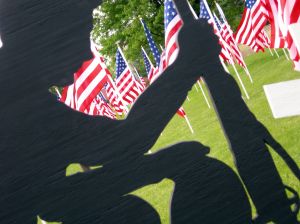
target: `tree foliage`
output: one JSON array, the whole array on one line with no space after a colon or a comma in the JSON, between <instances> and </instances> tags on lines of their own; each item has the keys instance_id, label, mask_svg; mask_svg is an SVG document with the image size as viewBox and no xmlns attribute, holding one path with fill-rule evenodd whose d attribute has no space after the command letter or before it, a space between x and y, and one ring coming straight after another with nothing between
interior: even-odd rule
<instances>
[{"instance_id":1,"label":"tree foliage","mask_svg":"<svg viewBox=\"0 0 300 224\"><path fill-rule=\"evenodd\" d=\"M106 58L110 59L108 64L112 72L115 65L115 55L118 43L122 49L127 59L138 68L139 71L145 75L141 54L141 45L145 48L152 60L153 60L152 56L150 52L143 28L140 22L140 18L143 18L151 32L156 43L163 46L164 40L164 32L163 13L164 9L163 4L163 0L104 0L102 4L94 13L94 28L92 35L96 43L102 47L101 52ZM218 2L222 7L229 21L235 28L239 21L243 7L243 0L223 0ZM190 1L197 14L199 11L199 1L195 0ZM209 4L214 10L215 6L213 1L209 0Z\"/></svg>"}]
</instances>

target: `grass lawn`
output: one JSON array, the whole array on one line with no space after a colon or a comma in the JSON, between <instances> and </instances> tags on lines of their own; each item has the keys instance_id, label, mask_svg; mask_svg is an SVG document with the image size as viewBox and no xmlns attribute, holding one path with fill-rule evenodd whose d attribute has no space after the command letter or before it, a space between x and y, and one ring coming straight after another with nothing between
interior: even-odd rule
<instances>
[{"instance_id":1,"label":"grass lawn","mask_svg":"<svg viewBox=\"0 0 300 224\"><path fill-rule=\"evenodd\" d=\"M255 83L251 84L242 69L238 68L239 71L250 96L250 100L246 100L247 105L256 116L269 130L274 137L279 141L298 164L300 167L300 116L280 119L274 119L273 117L263 90L263 85L273 83L300 78L300 73L293 71L291 62L286 60L283 54L282 50L277 50L280 56L279 60L276 56L272 57L269 52L250 55L245 59L249 70ZM196 140L211 148L210 156L218 159L224 162L230 166L235 170L232 157L219 124L214 110L208 108L200 92L197 92L195 86L189 94L190 101L186 101L183 106L192 124L195 133L191 134L184 119L176 115L164 130L162 135L151 150L154 152L172 144L182 141ZM163 224L168 224L170 216L169 207L170 198L174 185L172 181L167 179L158 184L147 186L132 193L146 199L159 213ZM300 193L300 184L279 156L271 150L272 155L281 176L285 184L292 187ZM74 167L69 172L73 172L78 168ZM234 74L231 69L231 74ZM297 216L300 220L300 215Z\"/></svg>"}]
</instances>

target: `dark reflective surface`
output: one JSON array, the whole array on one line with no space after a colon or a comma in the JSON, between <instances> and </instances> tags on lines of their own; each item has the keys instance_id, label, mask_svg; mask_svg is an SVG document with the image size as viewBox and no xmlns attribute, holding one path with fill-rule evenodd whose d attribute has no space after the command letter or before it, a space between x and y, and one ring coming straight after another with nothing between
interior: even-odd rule
<instances>
[{"instance_id":1,"label":"dark reflective surface","mask_svg":"<svg viewBox=\"0 0 300 224\"><path fill-rule=\"evenodd\" d=\"M241 94L235 81L223 71L218 58L219 51L218 40L213 34L211 27L203 21L195 21L187 10L186 1L176 0L177 4L185 23L179 38L180 53L176 61L138 100L125 121L113 121L105 118L91 117L74 111L61 104L48 92L48 88L54 84L61 86L72 83L73 73L83 61L90 58L89 36L92 26L92 11L101 1L77 1L0 0L0 31L4 45L0 52L0 81L1 85L0 116L1 121L0 132L0 216L1 224L28 223L36 223L36 216L40 215L45 220L69 223L160 223L158 213L146 202L127 193L147 185L169 178L176 183L171 206L172 223L251 223L251 209L244 189L237 175L227 166L221 162L207 156L209 149L199 143L193 142L179 143L155 154L143 155L152 147L162 131L184 101L189 91L198 78L199 74L203 74L208 86L233 153L239 173L262 219L272 220L278 223L297 223L296 215L292 213L284 188L273 161L266 147L266 142L276 149L299 177L299 169L285 151L270 135L266 128L256 120L241 98ZM88 166L103 165L103 168L69 177L65 177L65 168L72 163L80 163Z\"/></svg>"}]
</instances>

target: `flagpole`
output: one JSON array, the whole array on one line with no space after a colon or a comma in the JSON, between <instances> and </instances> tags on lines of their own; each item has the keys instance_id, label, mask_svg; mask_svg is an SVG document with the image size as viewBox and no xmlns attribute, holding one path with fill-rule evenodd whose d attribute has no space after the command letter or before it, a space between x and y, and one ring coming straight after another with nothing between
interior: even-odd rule
<instances>
[{"instance_id":1,"label":"flagpole","mask_svg":"<svg viewBox=\"0 0 300 224\"><path fill-rule=\"evenodd\" d=\"M184 115L184 117L189 128L192 134L194 134L194 131L188 118L187 115Z\"/></svg>"},{"instance_id":2,"label":"flagpole","mask_svg":"<svg viewBox=\"0 0 300 224\"><path fill-rule=\"evenodd\" d=\"M197 80L197 82L199 86L201 91L206 103L207 104L209 109L211 108L211 107L205 93L203 88L199 80ZM203 80L200 76L201 81L203 81Z\"/></svg>"},{"instance_id":3,"label":"flagpole","mask_svg":"<svg viewBox=\"0 0 300 224\"><path fill-rule=\"evenodd\" d=\"M198 19L198 17L195 11L191 5L189 1L187 1L187 2L192 13L195 19Z\"/></svg>"},{"instance_id":4,"label":"flagpole","mask_svg":"<svg viewBox=\"0 0 300 224\"><path fill-rule=\"evenodd\" d=\"M122 103L124 107L124 109L126 113L126 115L129 111L127 107L125 102L119 92L118 88L114 82L111 76L108 75L108 77L113 86L113 87L115 90L115 92L117 96Z\"/></svg>"},{"instance_id":5,"label":"flagpole","mask_svg":"<svg viewBox=\"0 0 300 224\"><path fill-rule=\"evenodd\" d=\"M219 58L224 69L227 73L230 73L226 65L225 64L223 59L219 56Z\"/></svg>"},{"instance_id":6,"label":"flagpole","mask_svg":"<svg viewBox=\"0 0 300 224\"><path fill-rule=\"evenodd\" d=\"M143 85L145 87L142 82L141 79L141 78L135 66L133 64L132 68L133 67L138 78L140 83L142 84L140 85Z\"/></svg>"},{"instance_id":7,"label":"flagpole","mask_svg":"<svg viewBox=\"0 0 300 224\"><path fill-rule=\"evenodd\" d=\"M279 57L279 55L276 49L275 48L273 49L277 57L278 59Z\"/></svg>"},{"instance_id":8,"label":"flagpole","mask_svg":"<svg viewBox=\"0 0 300 224\"><path fill-rule=\"evenodd\" d=\"M194 87L195 86L197 92L199 92L197 85L195 83Z\"/></svg>"},{"instance_id":9,"label":"flagpole","mask_svg":"<svg viewBox=\"0 0 300 224\"><path fill-rule=\"evenodd\" d=\"M60 99L62 97L57 87L55 87L55 91L56 91Z\"/></svg>"},{"instance_id":10,"label":"flagpole","mask_svg":"<svg viewBox=\"0 0 300 224\"><path fill-rule=\"evenodd\" d=\"M274 56L269 46L268 45L268 49L272 57L273 56Z\"/></svg>"},{"instance_id":11,"label":"flagpole","mask_svg":"<svg viewBox=\"0 0 300 224\"><path fill-rule=\"evenodd\" d=\"M231 57L229 57L229 59L237 76L239 81L241 85L245 95L246 95L247 99L251 99L250 98L244 85L237 70ZM217 27L216 24L216 22L214 18L206 1L207 0L203 0L203 4L204 3L206 8L207 8L209 14L212 19L213 22L215 27ZM227 45L225 42L222 38L220 38L220 40L224 45L224 42L226 47ZM229 55L230 55L227 49L228 48L225 48L225 49ZM219 33L219 31L217 31L220 37L222 36Z\"/></svg>"},{"instance_id":12,"label":"flagpole","mask_svg":"<svg viewBox=\"0 0 300 224\"><path fill-rule=\"evenodd\" d=\"M143 47L141 45L141 48L146 57L150 63L150 64L154 69L154 67L149 57Z\"/></svg>"},{"instance_id":13,"label":"flagpole","mask_svg":"<svg viewBox=\"0 0 300 224\"><path fill-rule=\"evenodd\" d=\"M287 54L284 48L282 48L282 49L287 60L291 60L290 59Z\"/></svg>"}]
</instances>

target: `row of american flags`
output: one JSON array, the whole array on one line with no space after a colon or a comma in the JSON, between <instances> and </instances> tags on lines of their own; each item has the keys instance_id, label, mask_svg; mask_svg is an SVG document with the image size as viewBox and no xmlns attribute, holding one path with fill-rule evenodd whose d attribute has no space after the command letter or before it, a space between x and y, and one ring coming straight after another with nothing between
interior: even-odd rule
<instances>
[{"instance_id":1,"label":"row of american flags","mask_svg":"<svg viewBox=\"0 0 300 224\"><path fill-rule=\"evenodd\" d=\"M263 49L265 36L264 27L269 22L271 26L271 37L267 44L272 48L287 48L289 51L290 57L293 61L295 70L300 71L300 62L299 51L295 43L295 35L293 38L291 31L291 25L300 23L300 0L246 0L245 7L241 21L235 35L236 40L238 43L247 45L256 51Z\"/></svg>"},{"instance_id":2,"label":"row of american flags","mask_svg":"<svg viewBox=\"0 0 300 224\"><path fill-rule=\"evenodd\" d=\"M145 22L140 18L150 50L154 60L153 64L143 47L141 47L141 55L144 61L147 78L141 77L134 66L127 61L121 48L118 46L116 54L116 65L115 74L114 78L106 66L105 61L96 45L91 40L91 50L94 56L91 60L83 62L82 66L74 73L74 84L63 88L59 100L74 109L87 114L97 116L104 116L112 119L116 119L121 115L126 115L130 108L147 87L153 83L163 72L166 68L174 62L180 49L176 43L178 33L183 24L181 19L172 0L164 0L164 28L165 42L163 47L156 44ZM256 52L260 51L264 51L264 48L288 48L296 69L298 68L299 58L299 53L293 41L292 35L289 32L288 25L299 21L300 0L246 0L245 5L245 9L241 21L236 33L233 32L229 24L221 7L216 3L218 11L218 15L210 10L206 0L200 0L200 9L199 18L204 19L213 26L215 34L218 36L221 47L220 61L234 65L236 63L241 66L252 81L251 76L239 47L238 44L243 44L247 45ZM271 37L270 39L264 29L264 27L268 21L271 25ZM178 110L177 114L183 117L187 118L184 110L181 106Z\"/></svg>"},{"instance_id":3,"label":"row of american flags","mask_svg":"<svg viewBox=\"0 0 300 224\"><path fill-rule=\"evenodd\" d=\"M59 100L75 110L94 116L104 116L113 119L117 119L118 115L126 115L129 109L143 92L147 86L152 84L166 68L174 62L177 56L179 49L176 42L177 36L182 24L181 20L172 1L165 1L165 47L159 50L158 46L154 41L150 31L144 21L140 19L142 25L152 54L155 61L154 65L143 47L141 47L141 55L144 61L147 78L140 77L135 67L127 61L121 48L118 46L116 54L116 62L115 77L113 77L105 64L105 60L101 55L95 44L91 40L91 50L94 56L91 60L84 62L80 68L74 74L74 82L71 86L64 87L59 97ZM177 112L178 115L187 119L184 109L180 107Z\"/></svg>"}]
</instances>

